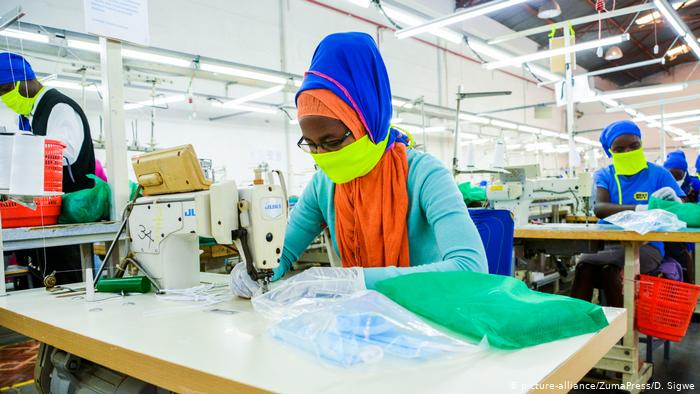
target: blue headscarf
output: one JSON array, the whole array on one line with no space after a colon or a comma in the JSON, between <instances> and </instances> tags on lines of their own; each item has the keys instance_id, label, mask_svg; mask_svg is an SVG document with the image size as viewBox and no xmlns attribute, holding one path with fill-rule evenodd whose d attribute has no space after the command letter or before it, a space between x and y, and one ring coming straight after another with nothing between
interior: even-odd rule
<instances>
[{"instance_id":1,"label":"blue headscarf","mask_svg":"<svg viewBox=\"0 0 700 394\"><path fill-rule=\"evenodd\" d=\"M695 167L698 174L700 174L700 155L698 155L698 156L695 163Z\"/></svg>"},{"instance_id":2,"label":"blue headscarf","mask_svg":"<svg viewBox=\"0 0 700 394\"><path fill-rule=\"evenodd\" d=\"M376 144L384 140L389 132L387 151L396 140L408 145L409 141L408 136L393 128L389 129L392 115L392 98L388 74L379 50L371 36L365 33L350 32L331 34L324 38L315 50L309 69L299 90L296 95L295 101L301 92L312 89L329 89L357 112L372 142Z\"/></svg>"},{"instance_id":3,"label":"blue headscarf","mask_svg":"<svg viewBox=\"0 0 700 394\"><path fill-rule=\"evenodd\" d=\"M20 81L24 81L36 79L35 74L31 66L22 56L13 53L3 52L0 55L0 84L14 83Z\"/></svg>"},{"instance_id":4,"label":"blue headscarf","mask_svg":"<svg viewBox=\"0 0 700 394\"><path fill-rule=\"evenodd\" d=\"M680 150L669 152L664 163L663 164L664 168L669 169L679 169L687 173L688 168L688 164L684 152Z\"/></svg>"},{"instance_id":5,"label":"blue headscarf","mask_svg":"<svg viewBox=\"0 0 700 394\"><path fill-rule=\"evenodd\" d=\"M30 64L21 56L17 54L6 52L2 52L0 55L0 84L15 83L19 81L24 81L36 79L35 74ZM25 131L31 131L29 119L22 115L19 115L19 129Z\"/></svg>"},{"instance_id":6,"label":"blue headscarf","mask_svg":"<svg viewBox=\"0 0 700 394\"><path fill-rule=\"evenodd\" d=\"M622 135L635 135L641 138L641 132L638 126L633 122L629 120L624 120L620 121L617 121L610 124L603 130L600 136L600 142L604 151L608 157L612 156L610 149L615 139Z\"/></svg>"}]
</instances>

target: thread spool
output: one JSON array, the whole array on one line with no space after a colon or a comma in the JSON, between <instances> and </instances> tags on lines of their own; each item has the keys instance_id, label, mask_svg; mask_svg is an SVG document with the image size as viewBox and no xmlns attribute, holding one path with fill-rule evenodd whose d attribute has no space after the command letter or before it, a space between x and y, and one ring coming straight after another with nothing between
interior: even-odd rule
<instances>
[{"instance_id":1,"label":"thread spool","mask_svg":"<svg viewBox=\"0 0 700 394\"><path fill-rule=\"evenodd\" d=\"M13 138L10 178L9 193L13 195L19 195L34 196L44 194L44 150L45 138L41 136L30 135L26 134L16 134Z\"/></svg>"},{"instance_id":2,"label":"thread spool","mask_svg":"<svg viewBox=\"0 0 700 394\"><path fill-rule=\"evenodd\" d=\"M498 168L503 168L505 165L505 145L503 141L498 141L495 145L493 163L493 167Z\"/></svg>"},{"instance_id":3,"label":"thread spool","mask_svg":"<svg viewBox=\"0 0 700 394\"><path fill-rule=\"evenodd\" d=\"M470 167L474 167L475 165L475 146L473 143L469 143L467 147L466 164L466 166Z\"/></svg>"}]
</instances>

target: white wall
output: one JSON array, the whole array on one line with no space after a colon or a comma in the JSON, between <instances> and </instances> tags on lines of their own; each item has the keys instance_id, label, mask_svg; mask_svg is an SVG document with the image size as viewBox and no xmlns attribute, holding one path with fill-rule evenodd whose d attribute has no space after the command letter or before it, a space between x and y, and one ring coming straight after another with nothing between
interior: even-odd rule
<instances>
[{"instance_id":1,"label":"white wall","mask_svg":"<svg viewBox=\"0 0 700 394\"><path fill-rule=\"evenodd\" d=\"M289 72L302 74L307 68L315 46L327 34L340 31L364 31L376 37L386 63L395 95L410 98L424 97L426 102L454 107L457 85L463 85L467 91L511 90L512 96L469 100L464 102L465 110L476 112L553 101L551 89L537 88L525 71L511 68L503 71L486 71L473 60L474 56L465 45L446 44L427 35L420 37L425 43L410 39L398 41L388 29L378 29L376 23L387 24L374 8L363 9L341 0L325 0L321 2L375 22L371 23L303 0L282 1L286 20L284 58L281 57L279 13L279 0L244 1L240 0L149 0L151 46L195 54L273 69L280 69L283 59ZM279 116L248 115L212 122L206 120L210 114L204 104L197 103L199 116L193 122L186 107L174 105L172 110L157 110L156 139L161 147L186 143L194 144L200 156L214 159L215 167L226 166L229 174L242 178L246 173L243 168L252 166L253 155L243 151L250 149L256 152L275 152L274 157L284 169L289 164L291 174L308 174L312 162L293 145L300 134L298 126L292 126L289 138L285 140L285 121ZM4 0L3 9L19 3L27 11L26 22L83 32L83 0ZM495 115L504 119L564 131L562 109L555 109L551 119L535 119L533 109L500 113ZM510 32L507 28L487 18L479 18L462 25L465 30L483 37L487 37ZM435 16L451 12L454 4L452 0L409 0L404 3ZM451 162L451 139L432 135L427 142L427 149L447 164ZM96 95L91 94L86 106L95 138L101 109ZM565 166L566 155L542 155L543 167ZM537 50L535 43L525 38L508 45L522 53ZM127 112L127 135L130 140L130 119L141 118L140 125L146 130L147 111ZM512 154L508 162L515 164L538 160L533 154ZM491 146L478 149L484 163L490 162ZM0 120L10 125L15 122L4 108L0 108ZM54 72L66 69L44 63L45 72ZM481 130L471 125L471 132L499 133L497 129ZM303 175L293 181L297 190L308 175ZM140 143L148 142L145 131ZM444 52L439 46L448 48L452 53ZM429 120L429 124L437 124L443 121ZM64 91L75 97L78 92Z\"/></svg>"}]
</instances>

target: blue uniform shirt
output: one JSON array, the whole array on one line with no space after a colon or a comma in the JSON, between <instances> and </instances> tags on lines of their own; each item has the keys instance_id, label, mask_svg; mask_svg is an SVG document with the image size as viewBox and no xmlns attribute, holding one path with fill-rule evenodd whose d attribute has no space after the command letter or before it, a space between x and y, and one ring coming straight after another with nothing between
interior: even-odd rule
<instances>
[{"instance_id":1,"label":"blue uniform shirt","mask_svg":"<svg viewBox=\"0 0 700 394\"><path fill-rule=\"evenodd\" d=\"M697 176L686 175L683 184L682 183L681 188L686 195L687 196L700 192L700 180ZM695 201L689 201L687 202L697 202Z\"/></svg>"},{"instance_id":2,"label":"blue uniform shirt","mask_svg":"<svg viewBox=\"0 0 700 394\"><path fill-rule=\"evenodd\" d=\"M632 205L647 204L650 197L654 192L664 187L671 187L679 197L685 197L685 194L678 185L669 171L653 163L648 162L648 168L634 175L628 176L619 175L619 188L616 179L616 174L613 164L600 169L595 173L594 178L596 188L602 188L608 190L610 197L610 202L623 205ZM649 244L654 246L664 255L663 243L659 242L650 242ZM599 223L605 223L602 219Z\"/></svg>"}]
</instances>

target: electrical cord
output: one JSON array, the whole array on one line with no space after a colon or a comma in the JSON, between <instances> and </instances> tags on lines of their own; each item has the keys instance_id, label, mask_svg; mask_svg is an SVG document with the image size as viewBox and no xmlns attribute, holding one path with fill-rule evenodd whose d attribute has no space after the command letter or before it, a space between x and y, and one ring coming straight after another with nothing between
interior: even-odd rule
<instances>
[{"instance_id":1,"label":"electrical cord","mask_svg":"<svg viewBox=\"0 0 700 394\"><path fill-rule=\"evenodd\" d=\"M372 2L379 11L390 24L395 28L401 31L402 27L402 26L397 23L390 17L388 15L384 9L382 5L380 0L372 0Z\"/></svg>"}]
</instances>

